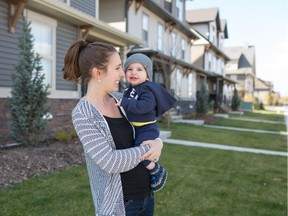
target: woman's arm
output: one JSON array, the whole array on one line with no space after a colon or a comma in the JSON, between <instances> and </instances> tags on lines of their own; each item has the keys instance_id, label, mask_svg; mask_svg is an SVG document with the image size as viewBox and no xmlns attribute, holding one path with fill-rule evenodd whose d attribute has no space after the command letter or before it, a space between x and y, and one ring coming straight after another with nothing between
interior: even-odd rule
<instances>
[{"instance_id":1,"label":"woman's arm","mask_svg":"<svg viewBox=\"0 0 288 216\"><path fill-rule=\"evenodd\" d=\"M109 132L109 131L105 122L99 121L92 122L93 119L88 118L81 112L77 110L74 110L72 115L73 125L84 148L84 152L88 154L97 165L102 169L109 173L119 173L124 172L130 170L138 165L141 160L141 156L150 149L148 145L120 150L113 149L105 133Z\"/></svg>"}]
</instances>

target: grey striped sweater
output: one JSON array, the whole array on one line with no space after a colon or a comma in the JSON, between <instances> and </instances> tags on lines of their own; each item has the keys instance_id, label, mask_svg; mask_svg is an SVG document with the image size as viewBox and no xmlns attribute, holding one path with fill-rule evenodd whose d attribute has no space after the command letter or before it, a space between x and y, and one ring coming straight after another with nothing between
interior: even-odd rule
<instances>
[{"instance_id":1,"label":"grey striped sweater","mask_svg":"<svg viewBox=\"0 0 288 216\"><path fill-rule=\"evenodd\" d=\"M137 166L140 161L140 156L149 150L148 146L130 148L123 150L117 150L107 123L101 113L87 101L82 97L72 112L72 119L74 127L78 135L80 140L83 145L86 162L92 195L94 203L96 216L125 216L125 211L120 173L130 170L136 166ZM119 93L113 93L112 95L117 101L123 96Z\"/></svg>"}]
</instances>

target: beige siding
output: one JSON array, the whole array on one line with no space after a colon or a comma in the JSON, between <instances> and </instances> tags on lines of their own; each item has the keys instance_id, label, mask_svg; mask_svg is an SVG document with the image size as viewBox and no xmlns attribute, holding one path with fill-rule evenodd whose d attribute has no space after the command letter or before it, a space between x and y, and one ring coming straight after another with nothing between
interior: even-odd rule
<instances>
[{"instance_id":1,"label":"beige siding","mask_svg":"<svg viewBox=\"0 0 288 216\"><path fill-rule=\"evenodd\" d=\"M125 0L116 0L118 1L112 0L100 0L99 3L99 9L100 7L99 14L99 19L108 23L119 22L124 21L125 19ZM115 8L116 10L112 9Z\"/></svg>"}]
</instances>

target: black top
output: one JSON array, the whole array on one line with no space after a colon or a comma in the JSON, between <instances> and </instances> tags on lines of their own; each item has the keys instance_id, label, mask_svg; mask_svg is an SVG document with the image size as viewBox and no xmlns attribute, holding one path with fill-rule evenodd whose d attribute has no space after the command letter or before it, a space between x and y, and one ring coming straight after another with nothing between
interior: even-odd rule
<instances>
[{"instance_id":1,"label":"black top","mask_svg":"<svg viewBox=\"0 0 288 216\"><path fill-rule=\"evenodd\" d=\"M150 176L149 172L141 162L136 167L128 171L121 174L122 187L123 187L124 200L142 198L146 196L150 193ZM117 149L122 149L129 148L134 146L133 134L133 130L131 125L125 117L119 118L112 118L104 116L108 124Z\"/></svg>"}]
</instances>

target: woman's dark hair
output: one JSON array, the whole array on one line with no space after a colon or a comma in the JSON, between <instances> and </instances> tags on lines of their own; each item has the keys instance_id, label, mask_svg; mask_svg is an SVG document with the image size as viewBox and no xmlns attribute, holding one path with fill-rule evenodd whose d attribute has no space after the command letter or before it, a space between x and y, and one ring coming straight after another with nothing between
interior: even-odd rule
<instances>
[{"instance_id":1,"label":"woman's dark hair","mask_svg":"<svg viewBox=\"0 0 288 216\"><path fill-rule=\"evenodd\" d=\"M98 69L106 71L109 60L112 54L118 51L111 45L103 42L99 42L87 43L82 39L74 42L69 48L66 54L64 59L63 76L64 79L74 81L79 83L80 82L89 81L91 77L91 72L93 68L98 68Z\"/></svg>"}]
</instances>

